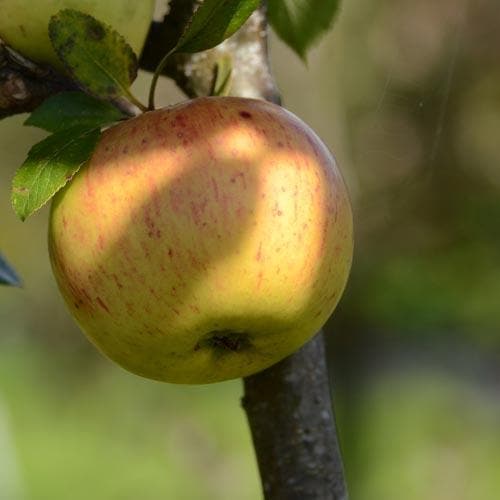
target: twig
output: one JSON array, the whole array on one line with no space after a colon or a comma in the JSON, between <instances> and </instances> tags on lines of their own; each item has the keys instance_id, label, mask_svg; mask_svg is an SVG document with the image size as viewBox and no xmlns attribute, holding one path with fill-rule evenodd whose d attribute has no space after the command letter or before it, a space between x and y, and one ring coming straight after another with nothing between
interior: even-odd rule
<instances>
[{"instance_id":1,"label":"twig","mask_svg":"<svg viewBox=\"0 0 500 500\"><path fill-rule=\"evenodd\" d=\"M342 461L336 431L329 386L323 338L321 332L297 353L268 369L244 380L245 395L242 402L248 417L258 461L265 497L270 500L347 500ZM210 92L216 63L222 57L230 57L233 65L231 95L262 98L278 103L280 98L269 66L265 12L263 8L253 14L244 27L236 34L218 47L200 54L176 56L165 69L165 74L174 79L179 87L190 97L206 95ZM166 52L172 48L182 28L194 9L195 2L171 0L169 13L163 23L156 23L151 31L141 62L146 69L153 70Z\"/></svg>"},{"instance_id":2,"label":"twig","mask_svg":"<svg viewBox=\"0 0 500 500\"><path fill-rule=\"evenodd\" d=\"M49 96L64 90L73 90L77 87L71 80L57 73L47 66L38 65L23 57L10 48L0 38L0 119L12 115L31 111Z\"/></svg>"},{"instance_id":3,"label":"twig","mask_svg":"<svg viewBox=\"0 0 500 500\"><path fill-rule=\"evenodd\" d=\"M341 454L338 441L328 378L323 336L320 332L316 337L295 354L270 368L245 380L245 394L243 405L248 415L266 500L347 500L347 492Z\"/></svg>"},{"instance_id":4,"label":"twig","mask_svg":"<svg viewBox=\"0 0 500 500\"><path fill-rule=\"evenodd\" d=\"M18 53L8 46L0 38L0 119L20 113L30 112L47 98L62 91L79 90L78 85L68 77L57 72L47 65L41 65L31 61ZM119 109L130 116L134 116L140 112L135 105L124 98L117 98L113 102Z\"/></svg>"},{"instance_id":5,"label":"twig","mask_svg":"<svg viewBox=\"0 0 500 500\"><path fill-rule=\"evenodd\" d=\"M175 54L164 69L164 74L173 79L187 96L192 97L208 95L212 87L215 68L218 61L227 56L232 61L231 94L246 97L262 98L276 103L280 101L278 92L268 64L267 39L265 12L261 9L253 14L242 29L229 39L213 49L201 53L191 54ZM141 67L153 72L161 59L175 44L176 40L193 11L197 1L171 0L169 12L162 23L153 23L140 62Z\"/></svg>"}]
</instances>

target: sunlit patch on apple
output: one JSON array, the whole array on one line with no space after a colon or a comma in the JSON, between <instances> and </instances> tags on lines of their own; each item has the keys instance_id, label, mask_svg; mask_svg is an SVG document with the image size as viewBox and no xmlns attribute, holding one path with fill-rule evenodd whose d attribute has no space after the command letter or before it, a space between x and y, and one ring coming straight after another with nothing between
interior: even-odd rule
<instances>
[{"instance_id":1,"label":"sunlit patch on apple","mask_svg":"<svg viewBox=\"0 0 500 500\"><path fill-rule=\"evenodd\" d=\"M252 135L253 129L245 126L239 126L224 130L222 134L215 138L214 142L219 142L222 147L217 151L218 155L223 157L226 156L237 158L245 158L249 159L254 158L258 158L262 152L258 144L253 140Z\"/></svg>"}]
</instances>

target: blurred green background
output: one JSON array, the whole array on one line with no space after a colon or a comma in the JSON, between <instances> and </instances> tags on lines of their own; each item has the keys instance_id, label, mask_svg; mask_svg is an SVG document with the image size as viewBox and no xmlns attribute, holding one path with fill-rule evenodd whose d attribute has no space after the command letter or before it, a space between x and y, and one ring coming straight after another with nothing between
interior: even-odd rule
<instances>
[{"instance_id":1,"label":"blurred green background","mask_svg":"<svg viewBox=\"0 0 500 500\"><path fill-rule=\"evenodd\" d=\"M273 66L287 106L311 125L335 152L351 191L356 217L356 254L351 280L340 306L327 326L336 408L352 500L492 500L500 497L500 51L500 11L497 0L421 0L346 0L334 29L313 51L306 66L273 37ZM111 500L144 499L249 500L261 498L257 469L244 414L239 403L242 390L240 381L197 387L174 386L144 380L127 373L105 359L90 346L69 318L51 275L46 248L46 208L23 224L14 218L9 201L10 179L31 145L43 136L40 131L22 127L23 116L0 121L0 248L24 278L24 289L0 288L0 500ZM167 81L160 90L163 104L180 100L181 94ZM144 98L150 77L142 74L135 88Z\"/></svg>"}]
</instances>

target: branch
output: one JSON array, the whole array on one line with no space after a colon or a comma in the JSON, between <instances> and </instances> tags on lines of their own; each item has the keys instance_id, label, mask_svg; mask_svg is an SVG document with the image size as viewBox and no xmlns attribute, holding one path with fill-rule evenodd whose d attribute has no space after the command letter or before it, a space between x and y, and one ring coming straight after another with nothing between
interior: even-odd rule
<instances>
[{"instance_id":1,"label":"branch","mask_svg":"<svg viewBox=\"0 0 500 500\"><path fill-rule=\"evenodd\" d=\"M174 80L182 91L189 97L203 96L210 94L217 62L224 57L229 57L232 63L231 86L231 94L243 97L261 98L277 103L281 101L268 64L267 28L264 10L260 9L253 14L242 29L230 38L213 49L198 54L175 54L165 68L164 74ZM153 23L140 62L141 67L149 71L154 71L164 54L174 46L186 23L198 2L182 0L171 0L169 12L162 23Z\"/></svg>"},{"instance_id":2,"label":"branch","mask_svg":"<svg viewBox=\"0 0 500 500\"><path fill-rule=\"evenodd\" d=\"M268 369L244 380L245 395L242 402L249 421L266 500L347 500L342 461L337 438L325 356L323 335L320 333L297 353ZM233 66L231 94L266 99L279 104L280 99L269 65L265 12L263 8L254 13L243 28L220 46L200 54L176 56L165 69L165 75L174 79L179 87L190 97L209 94L212 85L215 65L222 56L231 57ZM162 57L174 44L183 26L192 13L196 3L183 0L171 0L170 10L163 23L154 23L140 64L149 71L154 69Z\"/></svg>"},{"instance_id":3,"label":"branch","mask_svg":"<svg viewBox=\"0 0 500 500\"><path fill-rule=\"evenodd\" d=\"M31 111L49 96L65 90L75 90L76 86L71 80L57 73L47 66L38 65L25 58L10 48L0 38L0 119L8 116Z\"/></svg>"},{"instance_id":4,"label":"branch","mask_svg":"<svg viewBox=\"0 0 500 500\"><path fill-rule=\"evenodd\" d=\"M279 96L268 65L259 63L267 60L267 44L265 14L261 11L252 16L245 27L228 40L212 50L197 54L178 54L173 57L165 69L164 74L174 80L187 96L194 97L209 94L212 86L216 64L223 56L230 56L232 63L232 94L247 97L263 98L279 104ZM78 86L70 79L46 65L38 64L24 57L9 47L0 39L0 119L8 116L32 111L44 100L52 95L65 90L78 90ZM168 14L161 23L153 22L140 61L140 67L153 72L164 54L174 46L190 16L199 3L199 0L171 0ZM122 98L113 102L124 112L133 116L137 110Z\"/></svg>"},{"instance_id":5,"label":"branch","mask_svg":"<svg viewBox=\"0 0 500 500\"><path fill-rule=\"evenodd\" d=\"M248 415L266 499L307 500L347 500L342 460L337 435L329 386L323 335L319 334L296 353L269 369L245 379L245 394L243 405Z\"/></svg>"},{"instance_id":6,"label":"branch","mask_svg":"<svg viewBox=\"0 0 500 500\"><path fill-rule=\"evenodd\" d=\"M71 79L57 72L47 65L40 65L24 57L8 46L0 38L0 119L17 114L31 112L47 98L62 91L80 90L79 86ZM139 114L140 110L126 99L121 97L113 100L113 104L127 115L132 116Z\"/></svg>"}]
</instances>

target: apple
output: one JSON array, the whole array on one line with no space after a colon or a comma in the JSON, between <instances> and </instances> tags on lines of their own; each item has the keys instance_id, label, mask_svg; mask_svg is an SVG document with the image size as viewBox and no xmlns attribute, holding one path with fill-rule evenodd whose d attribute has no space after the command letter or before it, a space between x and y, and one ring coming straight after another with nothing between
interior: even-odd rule
<instances>
[{"instance_id":1,"label":"apple","mask_svg":"<svg viewBox=\"0 0 500 500\"><path fill-rule=\"evenodd\" d=\"M141 52L153 15L155 0L145 0L141 1L131 0L41 0L32 1L25 0L0 0L0 36L7 44L20 53L35 62L49 64L62 71L63 67L52 47L48 34L48 26L50 17L62 9L69 8L75 9L91 15L100 21L110 25L125 38L137 54Z\"/></svg>"},{"instance_id":2,"label":"apple","mask_svg":"<svg viewBox=\"0 0 500 500\"><path fill-rule=\"evenodd\" d=\"M148 378L177 383L207 383L251 375L286 357L310 339L332 313L346 285L353 253L352 214L347 190L331 153L311 129L289 111L265 101L232 97L199 98L128 120L105 131L91 159L53 201L49 229L49 251L56 280L69 309L87 336L104 354L128 370Z\"/></svg>"}]
</instances>

